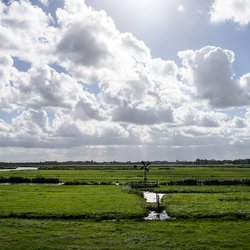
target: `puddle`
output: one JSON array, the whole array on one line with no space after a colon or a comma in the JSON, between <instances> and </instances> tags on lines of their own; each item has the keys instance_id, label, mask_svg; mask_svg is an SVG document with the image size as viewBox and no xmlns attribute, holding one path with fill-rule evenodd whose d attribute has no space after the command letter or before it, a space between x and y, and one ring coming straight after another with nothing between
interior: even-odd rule
<instances>
[{"instance_id":1,"label":"puddle","mask_svg":"<svg viewBox=\"0 0 250 250\"><path fill-rule=\"evenodd\" d=\"M150 212L147 217L143 218L146 220L165 220L170 219L172 218L168 216L165 210L163 210L163 211L159 213L155 211L150 211Z\"/></svg>"},{"instance_id":2,"label":"puddle","mask_svg":"<svg viewBox=\"0 0 250 250\"><path fill-rule=\"evenodd\" d=\"M150 211L147 217L143 218L146 220L164 220L171 219L170 215L169 217L165 210L164 210L160 212L152 211ZM146 201L147 202L152 203L156 203L158 199L160 204L161 202L161 200L164 195L164 193L157 193L145 191L146 192L143 192L144 197Z\"/></svg>"},{"instance_id":3,"label":"puddle","mask_svg":"<svg viewBox=\"0 0 250 250\"><path fill-rule=\"evenodd\" d=\"M36 167L16 167L18 168L8 169L0 169L0 171L4 171L2 172L7 171L13 171L28 170L38 170L38 168Z\"/></svg>"}]
</instances>

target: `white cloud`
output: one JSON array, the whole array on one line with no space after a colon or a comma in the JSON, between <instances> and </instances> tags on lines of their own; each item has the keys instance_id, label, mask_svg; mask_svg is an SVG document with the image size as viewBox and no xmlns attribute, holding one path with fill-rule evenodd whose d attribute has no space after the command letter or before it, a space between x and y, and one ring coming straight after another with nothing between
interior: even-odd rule
<instances>
[{"instance_id":1,"label":"white cloud","mask_svg":"<svg viewBox=\"0 0 250 250\"><path fill-rule=\"evenodd\" d=\"M210 16L211 22L217 23L219 22L232 21L236 23L241 26L245 26L249 24L250 22L250 4L249 0L214 0L211 10Z\"/></svg>"},{"instance_id":2,"label":"white cloud","mask_svg":"<svg viewBox=\"0 0 250 250\"><path fill-rule=\"evenodd\" d=\"M50 2L49 4L49 0L39 0L43 5L48 6L49 6Z\"/></svg>"},{"instance_id":3,"label":"white cloud","mask_svg":"<svg viewBox=\"0 0 250 250\"><path fill-rule=\"evenodd\" d=\"M120 107L116 108L113 112L113 120L116 121L126 122L130 123L141 124L147 124L147 125L163 123L168 122L173 122L173 118L171 109L169 108L165 110L163 109L158 110L154 109L149 109L145 110L136 108L131 108L126 106L124 107Z\"/></svg>"},{"instance_id":4,"label":"white cloud","mask_svg":"<svg viewBox=\"0 0 250 250\"><path fill-rule=\"evenodd\" d=\"M65 1L64 7L56 11L55 21L39 7L28 1L14 1L8 6L0 3L0 107L0 144L2 148L9 147L8 151L17 156L24 152L26 147L30 159L51 152L58 159L80 159L86 151L85 160L96 156L99 160L125 159L135 159L139 157L151 159L180 159L201 156L206 151L211 153L212 148L217 148L216 153L231 151L249 144L250 112L240 117L236 116L232 117L223 113L224 109L250 105L250 77L248 73L236 80L233 71L234 53L228 50L210 46L195 50L180 51L181 67L175 61L153 58L149 48L132 34L120 32L110 17L103 11L95 11L84 4L81 0ZM16 59L20 59L32 65L28 70L18 70ZM98 85L98 92L90 88ZM6 118L9 111L14 117ZM2 152L0 147L0 157L4 156ZM61 154L55 149L60 149Z\"/></svg>"},{"instance_id":5,"label":"white cloud","mask_svg":"<svg viewBox=\"0 0 250 250\"><path fill-rule=\"evenodd\" d=\"M178 7L178 9L177 9L179 13L183 13L184 11L185 10L183 5L179 4Z\"/></svg>"},{"instance_id":6,"label":"white cloud","mask_svg":"<svg viewBox=\"0 0 250 250\"><path fill-rule=\"evenodd\" d=\"M244 89L248 97L249 100L250 98L250 73L248 73L244 75L240 78L240 85L242 89Z\"/></svg>"},{"instance_id":7,"label":"white cloud","mask_svg":"<svg viewBox=\"0 0 250 250\"><path fill-rule=\"evenodd\" d=\"M54 27L50 26L50 22L52 21L51 17L42 11L42 9L38 7L33 5L28 1L20 0L22 1L13 1L8 7L4 6L0 12L0 36L1 38L0 51L4 51L4 53L9 53L9 54L31 62L37 62L42 60L47 61L49 60L48 52L53 45L54 41Z\"/></svg>"},{"instance_id":8,"label":"white cloud","mask_svg":"<svg viewBox=\"0 0 250 250\"><path fill-rule=\"evenodd\" d=\"M65 60L67 59L77 65L82 65L87 67L91 66L93 67L97 67L101 64L103 60L105 61L108 54L106 44L101 41L98 41L95 35L91 30L94 27L86 27L82 24L76 24L71 26L63 36L62 40L58 43L57 49L60 55L60 60Z\"/></svg>"},{"instance_id":9,"label":"white cloud","mask_svg":"<svg viewBox=\"0 0 250 250\"><path fill-rule=\"evenodd\" d=\"M1 87L0 100L1 106L5 108L26 108L31 107L39 109L46 107L61 107L73 109L78 102L86 100L90 94L84 91L83 92L83 87L68 75L63 73L58 73L53 69L45 65L34 66L27 72L19 72L12 66L6 65L2 71L6 73L4 77L0 78L0 89ZM0 71L1 73L1 66Z\"/></svg>"},{"instance_id":10,"label":"white cloud","mask_svg":"<svg viewBox=\"0 0 250 250\"><path fill-rule=\"evenodd\" d=\"M227 119L226 115L220 112L219 112L204 110L203 111L190 105L184 105L175 110L175 119L178 125L181 126L196 126L206 128L220 127Z\"/></svg>"},{"instance_id":11,"label":"white cloud","mask_svg":"<svg viewBox=\"0 0 250 250\"><path fill-rule=\"evenodd\" d=\"M221 108L249 105L250 101L249 97L246 93L246 87L240 85L234 78L232 64L234 61L234 53L228 50L224 50L218 47L208 46L196 51L190 50L184 51L177 53L182 60L183 67L182 74L183 79L189 84L195 86L197 97L207 100L212 107Z\"/></svg>"}]
</instances>

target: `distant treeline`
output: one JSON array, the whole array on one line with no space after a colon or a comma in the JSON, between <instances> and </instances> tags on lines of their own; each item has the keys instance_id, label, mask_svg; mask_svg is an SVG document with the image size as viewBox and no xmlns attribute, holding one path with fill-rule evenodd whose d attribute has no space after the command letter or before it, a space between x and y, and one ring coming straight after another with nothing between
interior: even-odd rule
<instances>
[{"instance_id":1,"label":"distant treeline","mask_svg":"<svg viewBox=\"0 0 250 250\"><path fill-rule=\"evenodd\" d=\"M107 162L105 161L101 162L97 162L92 160L88 161L66 161L62 162L54 161L30 162L0 162L0 166L11 167L24 167L41 166L45 165L49 166L54 165L52 166L73 165L85 165L83 166L90 165L97 165L95 166L103 165L108 166L108 165L112 166L117 165L117 166L122 165L128 165L139 164L142 162L140 161L128 161L124 162L118 161L111 161ZM167 161L151 161L151 165L164 165L168 164L181 165L241 165L250 164L250 159L245 159L225 160L203 159L197 159L194 161L182 161L176 160L175 162Z\"/></svg>"}]
</instances>

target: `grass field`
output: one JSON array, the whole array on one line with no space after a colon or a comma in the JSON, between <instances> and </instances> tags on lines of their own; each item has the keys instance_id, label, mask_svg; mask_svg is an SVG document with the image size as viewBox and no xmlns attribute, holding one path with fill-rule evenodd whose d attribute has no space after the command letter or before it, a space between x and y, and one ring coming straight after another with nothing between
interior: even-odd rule
<instances>
[{"instance_id":1,"label":"grass field","mask_svg":"<svg viewBox=\"0 0 250 250\"><path fill-rule=\"evenodd\" d=\"M18 250L22 249L29 250L38 249L42 250L47 249L69 250L76 249L92 250L103 249L153 249L189 250L200 249L205 250L226 249L235 249L248 250L250 243L250 223L247 221L219 221L192 221L188 220L180 221L147 221L141 222L137 221L115 222L101 222L50 220L36 220L14 219L0 219L0 249L9 249Z\"/></svg>"},{"instance_id":2,"label":"grass field","mask_svg":"<svg viewBox=\"0 0 250 250\"><path fill-rule=\"evenodd\" d=\"M249 249L250 241L250 186L242 185L220 186L161 186L153 189L154 191L166 193L163 198L168 214L177 219L165 221L143 221L142 219L146 214L148 205L140 196L125 190L122 186L110 185L82 185L78 186L52 185L0 185L0 249L121 249L220 249ZM59 178L61 182L74 181L99 183L137 181L143 179L143 172L138 170L130 169L119 170L115 169L96 170L51 170L0 172L0 177L19 176L29 178L40 176L48 178ZM163 181L187 179L216 179L221 180L250 178L250 168L226 167L186 167L151 168L148 177L149 181L154 180Z\"/></svg>"},{"instance_id":3,"label":"grass field","mask_svg":"<svg viewBox=\"0 0 250 250\"><path fill-rule=\"evenodd\" d=\"M94 182L122 182L143 180L143 171L139 170L136 170L131 167L131 169L125 169L121 170L115 169L96 170L98 169L90 170L38 170L18 171L0 172L0 176L6 177L13 176L18 176L32 178L39 176L42 176L48 178L58 178L62 182L71 181ZM162 182L172 180L189 179L187 178L200 179L217 179L221 180L228 179L237 179L250 178L250 168L228 167L190 167L186 166L184 167L175 167L157 168L155 167L151 168L148 174L148 181L158 181Z\"/></svg>"},{"instance_id":4,"label":"grass field","mask_svg":"<svg viewBox=\"0 0 250 250\"><path fill-rule=\"evenodd\" d=\"M130 194L122 191L120 186L64 186L42 185L9 185L0 187L0 217L38 218L42 218L89 219L99 220L104 219L122 219L143 218L147 213L144 200L140 197L134 194Z\"/></svg>"},{"instance_id":5,"label":"grass field","mask_svg":"<svg viewBox=\"0 0 250 250\"><path fill-rule=\"evenodd\" d=\"M165 195L163 200L167 205L167 212L171 217L180 218L203 218L236 219L243 219L250 220L250 196L248 192L235 192L233 193L209 193L211 194L198 193L194 194L194 193L185 194L181 193L171 194Z\"/></svg>"}]
</instances>

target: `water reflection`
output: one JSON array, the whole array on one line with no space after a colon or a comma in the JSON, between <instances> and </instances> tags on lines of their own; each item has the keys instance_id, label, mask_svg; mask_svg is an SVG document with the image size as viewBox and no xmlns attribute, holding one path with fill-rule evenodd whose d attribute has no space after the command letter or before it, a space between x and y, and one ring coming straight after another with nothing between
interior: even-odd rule
<instances>
[{"instance_id":1,"label":"water reflection","mask_svg":"<svg viewBox=\"0 0 250 250\"><path fill-rule=\"evenodd\" d=\"M151 210L147 217L143 218L146 220L164 220L171 219L170 215L169 217L165 210L164 210L160 212L152 211ZM157 193L145 191L146 192L143 192L144 197L146 201L147 202L151 203L155 203L157 202L161 203L161 200L164 195L163 193Z\"/></svg>"},{"instance_id":2,"label":"water reflection","mask_svg":"<svg viewBox=\"0 0 250 250\"><path fill-rule=\"evenodd\" d=\"M4 171L2 172L7 171L12 171L27 170L38 170L38 168L36 167L16 167L18 168L8 169L0 169L0 171Z\"/></svg>"}]
</instances>

